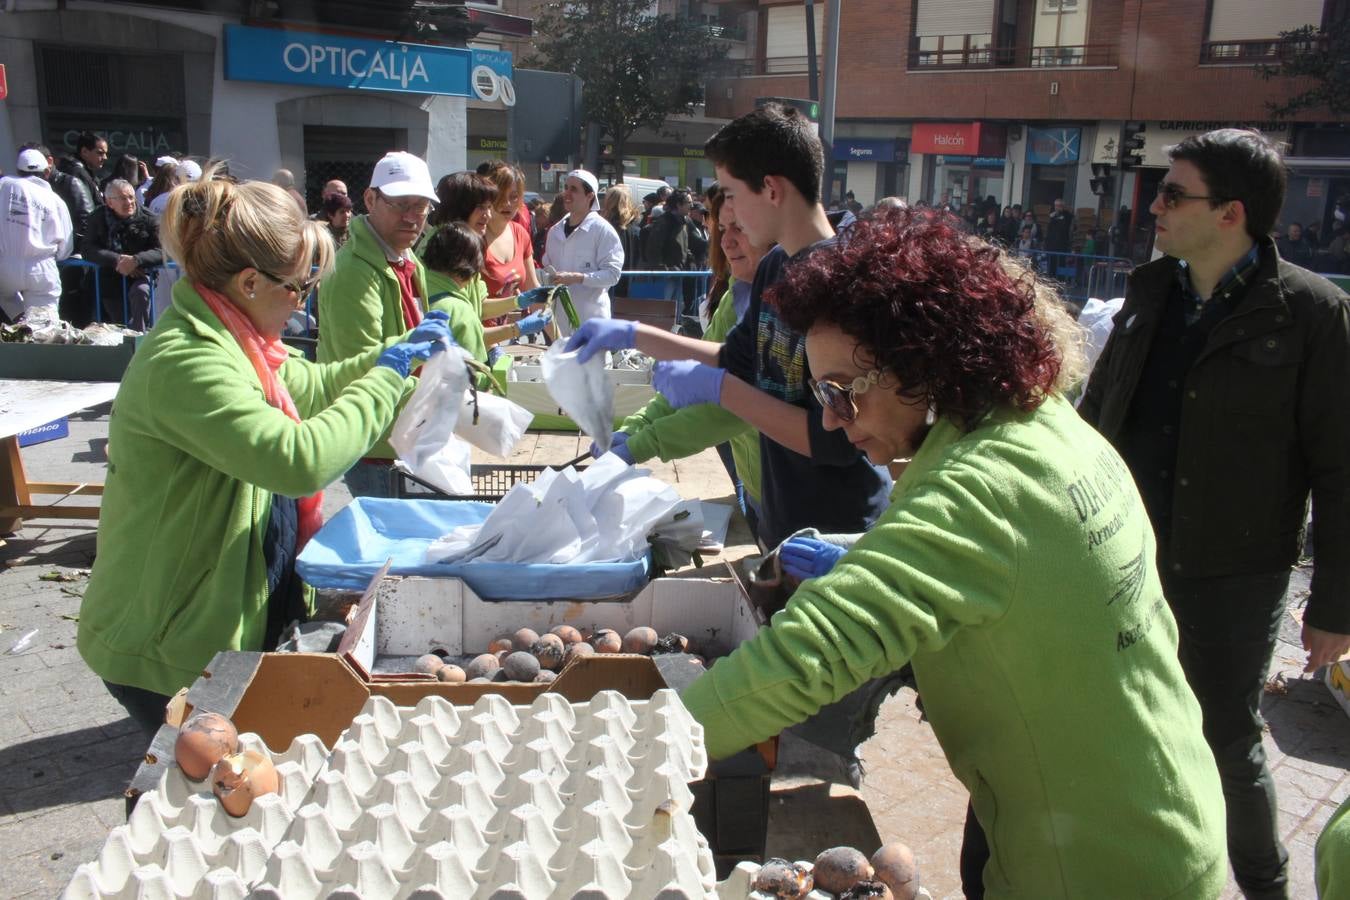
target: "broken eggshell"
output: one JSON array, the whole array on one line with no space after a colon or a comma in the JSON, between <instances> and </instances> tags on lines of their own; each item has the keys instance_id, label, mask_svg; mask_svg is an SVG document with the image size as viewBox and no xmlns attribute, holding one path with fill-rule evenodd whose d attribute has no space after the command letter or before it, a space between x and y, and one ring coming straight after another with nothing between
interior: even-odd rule
<instances>
[{"instance_id":1,"label":"broken eggshell","mask_svg":"<svg viewBox=\"0 0 1350 900\"><path fill-rule=\"evenodd\" d=\"M246 815L256 797L279 792L279 779L275 768L268 755L252 750L247 750L222 758L211 771L212 789L228 814L237 818Z\"/></svg>"}]
</instances>

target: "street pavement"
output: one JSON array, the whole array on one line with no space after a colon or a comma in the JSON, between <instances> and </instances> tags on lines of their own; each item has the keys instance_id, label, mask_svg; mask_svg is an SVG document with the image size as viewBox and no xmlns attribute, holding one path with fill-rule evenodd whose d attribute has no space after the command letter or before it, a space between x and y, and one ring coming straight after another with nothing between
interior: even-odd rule
<instances>
[{"instance_id":1,"label":"street pavement","mask_svg":"<svg viewBox=\"0 0 1350 900\"><path fill-rule=\"evenodd\" d=\"M124 821L123 790L146 748L141 736L74 649L80 597L95 550L94 529L80 524L31 522L0 546L0 849L0 897L56 897L81 862L95 860L109 830ZM876 736L863 747L867 775L861 792L822 783L801 773L810 768L810 748L785 740L771 804L769 854L803 859L838 843L902 840L915 849L925 885L935 898L961 898L957 865L967 794L950 774L930 729L916 709L913 692L905 688L883 707ZM1278 786L1281 827L1292 855L1290 896L1298 900L1313 899L1313 844L1329 814L1350 794L1350 721L1319 681L1302 675L1296 611L1288 618L1263 706L1271 726L1265 740ZM72 417L70 437L22 451L31 480L102 482L106 468L107 407ZM687 460L651 467L685 496L730 502L729 482L715 453L709 451ZM561 462L579 455L587 444L574 436L544 435L525 439L510 462ZM725 558L736 559L755 553L742 520L735 518ZM340 483L327 491L325 509L330 514L348 500ZM28 650L15 654L8 649L31 630L38 630ZM1291 600L1306 595L1306 571L1296 573Z\"/></svg>"}]
</instances>

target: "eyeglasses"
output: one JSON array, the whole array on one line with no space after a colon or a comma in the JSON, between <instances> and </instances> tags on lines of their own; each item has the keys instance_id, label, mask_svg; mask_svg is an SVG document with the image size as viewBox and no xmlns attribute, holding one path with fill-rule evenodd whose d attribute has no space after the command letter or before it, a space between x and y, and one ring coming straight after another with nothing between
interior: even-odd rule
<instances>
[{"instance_id":1,"label":"eyeglasses","mask_svg":"<svg viewBox=\"0 0 1350 900\"><path fill-rule=\"evenodd\" d=\"M1206 195L1195 195L1187 194L1184 187L1176 183L1164 181L1159 183L1157 190L1157 196L1162 199L1165 207L1173 210L1180 202L1190 200L1207 200L1213 202L1225 202L1223 198Z\"/></svg>"},{"instance_id":2,"label":"eyeglasses","mask_svg":"<svg viewBox=\"0 0 1350 900\"><path fill-rule=\"evenodd\" d=\"M401 217L410 218L424 218L429 214L432 205L428 200L421 198L414 198L396 202L377 190L377 196L398 213Z\"/></svg>"},{"instance_id":3,"label":"eyeglasses","mask_svg":"<svg viewBox=\"0 0 1350 900\"><path fill-rule=\"evenodd\" d=\"M884 369L875 369L854 379L846 386L827 379L808 379L808 383L814 395L821 406L828 409L843 422L850 423L856 419L858 412L856 397L860 396L877 384L884 373Z\"/></svg>"},{"instance_id":4,"label":"eyeglasses","mask_svg":"<svg viewBox=\"0 0 1350 900\"><path fill-rule=\"evenodd\" d=\"M288 290L294 292L301 298L305 298L320 281L320 276L314 275L300 282L284 279L263 270L257 269L261 274Z\"/></svg>"}]
</instances>

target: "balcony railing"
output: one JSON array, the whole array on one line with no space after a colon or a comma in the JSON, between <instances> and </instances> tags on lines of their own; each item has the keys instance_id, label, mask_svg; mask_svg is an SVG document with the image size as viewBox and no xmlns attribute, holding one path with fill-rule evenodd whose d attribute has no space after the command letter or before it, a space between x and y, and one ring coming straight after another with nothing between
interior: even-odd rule
<instances>
[{"instance_id":1,"label":"balcony railing","mask_svg":"<svg viewBox=\"0 0 1350 900\"><path fill-rule=\"evenodd\" d=\"M1201 64L1256 64L1274 65L1304 54L1321 51L1325 48L1325 37L1319 35L1311 37L1232 41L1212 41L1201 44Z\"/></svg>"},{"instance_id":2,"label":"balcony railing","mask_svg":"<svg viewBox=\"0 0 1350 900\"><path fill-rule=\"evenodd\" d=\"M1112 67L1118 64L1118 46L1114 44L1093 44L1054 46L993 46L986 35L946 35L937 37L911 37L908 64L909 69L931 70L1009 68Z\"/></svg>"}]
</instances>

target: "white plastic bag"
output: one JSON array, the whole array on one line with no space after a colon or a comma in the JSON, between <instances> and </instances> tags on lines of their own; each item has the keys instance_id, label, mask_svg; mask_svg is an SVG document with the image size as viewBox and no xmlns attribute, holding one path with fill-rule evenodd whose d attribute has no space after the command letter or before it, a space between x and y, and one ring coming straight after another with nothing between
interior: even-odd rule
<instances>
[{"instance_id":1,"label":"white plastic bag","mask_svg":"<svg viewBox=\"0 0 1350 900\"><path fill-rule=\"evenodd\" d=\"M578 351L568 352L563 350L564 342L557 342L541 356L541 369L546 386L557 403L570 418L605 452L610 448L614 419L614 387L605 370L604 354L597 353L585 364L578 362Z\"/></svg>"},{"instance_id":2,"label":"white plastic bag","mask_svg":"<svg viewBox=\"0 0 1350 900\"><path fill-rule=\"evenodd\" d=\"M472 494L469 445L454 435L469 383L464 351L456 346L434 355L423 367L417 387L398 418L391 433L390 442L412 474L450 494Z\"/></svg>"},{"instance_id":3,"label":"white plastic bag","mask_svg":"<svg viewBox=\"0 0 1350 900\"><path fill-rule=\"evenodd\" d=\"M478 390L475 399L473 393L466 393L454 433L482 451L500 458L508 457L519 439L524 433L533 419L533 413L510 400ZM475 423L475 401L477 406L477 423Z\"/></svg>"}]
</instances>

